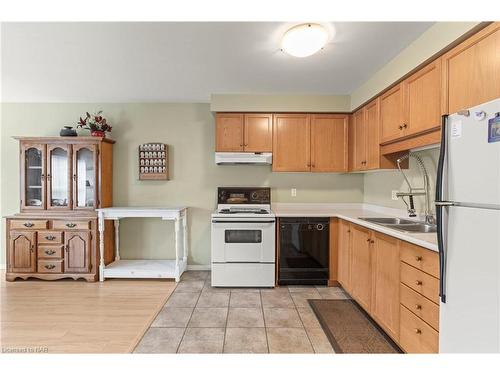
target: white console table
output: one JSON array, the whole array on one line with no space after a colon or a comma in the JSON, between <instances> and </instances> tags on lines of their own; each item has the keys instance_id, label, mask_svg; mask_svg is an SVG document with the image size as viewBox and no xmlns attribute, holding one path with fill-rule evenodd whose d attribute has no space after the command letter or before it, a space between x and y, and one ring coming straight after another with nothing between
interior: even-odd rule
<instances>
[{"instance_id":1,"label":"white console table","mask_svg":"<svg viewBox=\"0 0 500 375\"><path fill-rule=\"evenodd\" d=\"M176 282L180 281L180 277L187 267L188 246L187 225L187 207L109 207L107 208L97 209L98 215L99 243L100 255L99 276L101 282L108 278L175 278ZM158 218L175 222L175 260L121 260L119 249L119 220L123 218ZM105 266L104 261L104 242L105 220L114 220L115 232L115 260L111 263Z\"/></svg>"}]
</instances>

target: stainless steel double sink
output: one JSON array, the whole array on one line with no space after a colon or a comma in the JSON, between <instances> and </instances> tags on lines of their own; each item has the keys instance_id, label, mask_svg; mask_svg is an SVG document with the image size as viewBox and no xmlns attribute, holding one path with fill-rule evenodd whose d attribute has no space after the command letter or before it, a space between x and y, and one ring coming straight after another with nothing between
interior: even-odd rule
<instances>
[{"instance_id":1,"label":"stainless steel double sink","mask_svg":"<svg viewBox=\"0 0 500 375\"><path fill-rule=\"evenodd\" d=\"M436 225L428 224L424 222L418 221L414 221L405 219L397 218L369 218L359 217L359 219L373 223L377 224L393 229L404 232L419 233L436 233L437 229Z\"/></svg>"}]
</instances>

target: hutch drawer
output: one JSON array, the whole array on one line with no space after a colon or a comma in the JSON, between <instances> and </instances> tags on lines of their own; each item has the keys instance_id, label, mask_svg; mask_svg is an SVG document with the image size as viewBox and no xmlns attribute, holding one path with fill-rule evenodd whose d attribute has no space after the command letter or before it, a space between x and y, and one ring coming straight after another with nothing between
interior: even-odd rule
<instances>
[{"instance_id":1,"label":"hutch drawer","mask_svg":"<svg viewBox=\"0 0 500 375\"><path fill-rule=\"evenodd\" d=\"M38 220L24 219L20 220L16 219L10 221L10 229L47 229L48 225L48 220Z\"/></svg>"},{"instance_id":2,"label":"hutch drawer","mask_svg":"<svg viewBox=\"0 0 500 375\"><path fill-rule=\"evenodd\" d=\"M63 256L63 245L40 245L39 247L38 245L37 257L38 259L49 258L62 258Z\"/></svg>"},{"instance_id":3,"label":"hutch drawer","mask_svg":"<svg viewBox=\"0 0 500 375\"><path fill-rule=\"evenodd\" d=\"M39 231L38 234L38 243L41 244L62 244L63 242L63 232L57 231Z\"/></svg>"},{"instance_id":4,"label":"hutch drawer","mask_svg":"<svg viewBox=\"0 0 500 375\"><path fill-rule=\"evenodd\" d=\"M63 260L61 259L54 260L48 259L39 259L38 261L38 265L37 269L38 273L62 273L63 271Z\"/></svg>"},{"instance_id":5,"label":"hutch drawer","mask_svg":"<svg viewBox=\"0 0 500 375\"><path fill-rule=\"evenodd\" d=\"M86 230L90 229L90 221L88 220L53 220L53 226L52 224L53 229L61 229L66 230L70 229L81 230Z\"/></svg>"}]
</instances>

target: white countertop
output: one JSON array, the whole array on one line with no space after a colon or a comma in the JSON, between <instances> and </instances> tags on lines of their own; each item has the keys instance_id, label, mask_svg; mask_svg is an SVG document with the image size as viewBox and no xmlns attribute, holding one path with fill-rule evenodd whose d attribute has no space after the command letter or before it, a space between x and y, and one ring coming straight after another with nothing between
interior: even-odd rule
<instances>
[{"instance_id":1,"label":"white countertop","mask_svg":"<svg viewBox=\"0 0 500 375\"><path fill-rule=\"evenodd\" d=\"M403 232L359 219L361 217L397 217L409 219L406 211L367 204L359 203L329 203L325 204L319 203L274 203L271 208L277 217L336 217L391 236L423 247L433 251L438 251L436 233L411 233Z\"/></svg>"}]
</instances>

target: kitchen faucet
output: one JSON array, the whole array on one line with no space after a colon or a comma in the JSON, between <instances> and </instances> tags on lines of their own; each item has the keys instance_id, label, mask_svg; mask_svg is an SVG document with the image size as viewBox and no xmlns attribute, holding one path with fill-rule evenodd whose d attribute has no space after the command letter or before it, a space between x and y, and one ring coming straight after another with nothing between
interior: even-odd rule
<instances>
[{"instance_id":1,"label":"kitchen faucet","mask_svg":"<svg viewBox=\"0 0 500 375\"><path fill-rule=\"evenodd\" d=\"M396 193L397 198L401 197L407 208L410 217L416 217L416 210L414 206L414 196L425 196L425 224L435 224L435 219L431 212L429 192L429 180L427 171L421 157L414 153L409 152L409 153L398 159L397 160L397 165L400 172L403 176L409 189L408 192L400 192ZM421 172L423 180L423 188L413 188L410 183L406 175L401 168L401 162L411 157L416 160ZM405 197L409 197L409 204L406 202Z\"/></svg>"}]
</instances>

